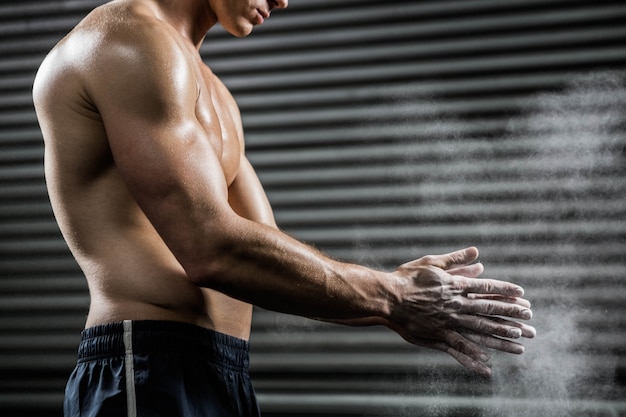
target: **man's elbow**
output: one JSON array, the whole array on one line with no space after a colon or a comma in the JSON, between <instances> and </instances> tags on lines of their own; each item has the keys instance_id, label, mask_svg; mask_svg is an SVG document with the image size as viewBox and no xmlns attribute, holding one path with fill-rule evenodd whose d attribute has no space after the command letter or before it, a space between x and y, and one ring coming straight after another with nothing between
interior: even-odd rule
<instances>
[{"instance_id":1,"label":"man's elbow","mask_svg":"<svg viewBox=\"0 0 626 417\"><path fill-rule=\"evenodd\" d=\"M186 272L188 280L200 287L210 288L219 290L221 282L228 277L229 273L233 268L235 244L227 239L222 239L219 244L213 242L208 248L205 246L203 251L197 253L190 257L187 261L183 262L183 266Z\"/></svg>"},{"instance_id":2,"label":"man's elbow","mask_svg":"<svg viewBox=\"0 0 626 417\"><path fill-rule=\"evenodd\" d=\"M188 280L200 287L212 288L215 284L212 283L216 280L213 278L218 276L221 268L218 261L205 260L204 262L196 261L198 262L185 263L184 267Z\"/></svg>"}]
</instances>

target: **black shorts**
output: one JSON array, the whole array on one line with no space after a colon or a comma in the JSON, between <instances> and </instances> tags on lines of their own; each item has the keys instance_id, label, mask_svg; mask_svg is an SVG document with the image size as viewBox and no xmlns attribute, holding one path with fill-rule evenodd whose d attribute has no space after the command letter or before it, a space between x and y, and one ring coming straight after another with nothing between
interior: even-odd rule
<instances>
[{"instance_id":1,"label":"black shorts","mask_svg":"<svg viewBox=\"0 0 626 417\"><path fill-rule=\"evenodd\" d=\"M248 372L248 341L185 323L166 321L125 321L88 328L82 332L77 365L67 383L64 406L65 417L245 417L259 417L260 413Z\"/></svg>"}]
</instances>

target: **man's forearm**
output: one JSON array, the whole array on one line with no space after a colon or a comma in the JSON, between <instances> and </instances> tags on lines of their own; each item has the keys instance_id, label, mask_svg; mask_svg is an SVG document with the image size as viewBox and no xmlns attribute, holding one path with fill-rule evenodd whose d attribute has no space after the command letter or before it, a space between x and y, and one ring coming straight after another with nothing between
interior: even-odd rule
<instances>
[{"instance_id":1,"label":"man's forearm","mask_svg":"<svg viewBox=\"0 0 626 417\"><path fill-rule=\"evenodd\" d=\"M386 317L390 314L394 276L362 266L339 262L275 229L239 218L235 225L224 229L220 239L211 245L211 260L198 265L189 276L198 286L209 287L231 296L271 310L292 314L323 319L357 319L374 316Z\"/></svg>"}]
</instances>

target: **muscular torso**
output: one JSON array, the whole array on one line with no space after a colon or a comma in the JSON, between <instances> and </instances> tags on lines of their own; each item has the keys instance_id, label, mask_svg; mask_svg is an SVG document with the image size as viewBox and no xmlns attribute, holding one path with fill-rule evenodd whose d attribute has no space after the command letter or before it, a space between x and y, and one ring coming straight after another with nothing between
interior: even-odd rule
<instances>
[{"instance_id":1,"label":"muscular torso","mask_svg":"<svg viewBox=\"0 0 626 417\"><path fill-rule=\"evenodd\" d=\"M55 215L67 242L88 280L91 302L86 326L127 319L176 320L192 323L242 338L249 338L252 308L249 304L233 299L213 290L198 287L187 279L186 273L138 205L122 178L112 155L101 114L91 98L85 94L84 80L96 75L76 65L82 54L88 54L92 37L97 43L98 23L117 13L136 13L132 8L119 11L109 5L107 10L95 11L101 15L88 18L55 48L40 71L56 103L45 111L38 109L46 144L45 159L46 179ZM202 62L196 50L188 47L189 60L185 61L195 76L199 93L195 106L197 120L208 133L207 137L220 160L223 173L229 187L228 199L233 207L247 207L243 216L262 222L269 214L260 212L258 220L242 192L247 187L236 183L243 154L243 136L238 109L231 95L220 81ZM160 24L147 7L140 8L136 20L141 23L144 14L151 24ZM76 50L76 44L84 45L86 51Z\"/></svg>"}]
</instances>

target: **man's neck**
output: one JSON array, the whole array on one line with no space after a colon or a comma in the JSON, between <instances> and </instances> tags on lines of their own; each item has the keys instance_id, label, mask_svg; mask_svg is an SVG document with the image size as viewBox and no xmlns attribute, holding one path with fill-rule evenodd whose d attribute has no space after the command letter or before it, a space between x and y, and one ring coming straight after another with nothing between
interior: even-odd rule
<instances>
[{"instance_id":1,"label":"man's neck","mask_svg":"<svg viewBox=\"0 0 626 417\"><path fill-rule=\"evenodd\" d=\"M189 40L197 49L199 49L209 29L217 23L217 18L215 14L211 9L208 0L148 0L148 2L155 5L155 11L160 18L167 22L185 38Z\"/></svg>"}]
</instances>

